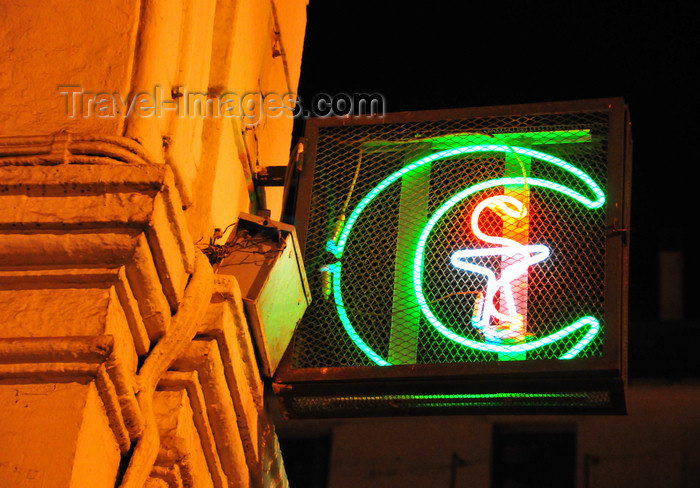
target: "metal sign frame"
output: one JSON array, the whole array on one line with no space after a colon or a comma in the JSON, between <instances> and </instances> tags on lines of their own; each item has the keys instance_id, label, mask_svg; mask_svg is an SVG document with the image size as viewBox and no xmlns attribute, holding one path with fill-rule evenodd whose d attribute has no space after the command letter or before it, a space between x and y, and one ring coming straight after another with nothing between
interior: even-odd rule
<instances>
[{"instance_id":1,"label":"metal sign frame","mask_svg":"<svg viewBox=\"0 0 700 488\"><path fill-rule=\"evenodd\" d=\"M391 113L382 117L320 118L306 120L304 160L296 196L296 208L294 223L303 255L305 247L313 189L318 135L321 128L356 125L393 124L414 122L594 111L605 111L608 115L608 149L606 198L605 279L605 339L600 357L567 360L503 361L436 364L405 364L401 365L306 368L293 368L293 345L289 347L275 375L273 387L289 417L388 415L480 412L501 413L625 413L624 391L627 375L627 290L631 176L631 134L628 108L621 98L612 98L535 104L396 113ZM413 404L410 408L386 408L389 403L407 395L441 395L447 392L453 395L469 395L472 400L481 394L512 393L583 392L597 390L609 392L606 404L575 405L553 402L529 403L517 402L517 396L503 402L454 401L452 407L435 408ZM336 401L332 406L304 412L297 409L299 398L359 398L363 396L375 399L367 408L347 408Z\"/></svg>"}]
</instances>

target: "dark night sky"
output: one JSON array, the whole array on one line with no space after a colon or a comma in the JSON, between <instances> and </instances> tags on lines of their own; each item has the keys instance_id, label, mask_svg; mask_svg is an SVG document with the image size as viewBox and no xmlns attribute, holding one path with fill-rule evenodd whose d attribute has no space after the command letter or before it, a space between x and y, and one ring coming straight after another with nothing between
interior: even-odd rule
<instances>
[{"instance_id":1,"label":"dark night sky","mask_svg":"<svg viewBox=\"0 0 700 488\"><path fill-rule=\"evenodd\" d=\"M685 247L685 318L697 322L698 316L689 298L698 299L698 285L689 278L690 269L697 269L697 258L690 246L689 229L693 227L693 215L700 207L694 197L696 184L689 173L696 162L694 143L699 137L697 80L692 72L700 60L700 2L561 2L547 6L533 2L399 2L356 0L349 2L309 0L307 30L299 92L302 102L321 92L329 94L367 92L384 94L387 112L527 103L606 97L624 97L630 107L634 145L630 296L630 321L655 321L658 315L657 257L660 246L670 245L661 235L674 235L671 244Z\"/></svg>"}]
</instances>

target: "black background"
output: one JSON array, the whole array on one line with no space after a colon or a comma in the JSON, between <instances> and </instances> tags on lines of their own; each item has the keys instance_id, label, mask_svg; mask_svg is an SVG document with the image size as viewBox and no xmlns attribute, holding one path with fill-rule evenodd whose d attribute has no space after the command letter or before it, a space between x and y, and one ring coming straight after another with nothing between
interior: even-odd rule
<instances>
[{"instance_id":1,"label":"black background","mask_svg":"<svg viewBox=\"0 0 700 488\"><path fill-rule=\"evenodd\" d=\"M684 250L684 319L697 322L698 287L694 277L697 261L694 231L700 206L696 198L698 158L698 86L694 71L698 64L700 4L688 2L488 2L389 2L360 0L351 2L310 1L299 91L303 104L319 93L380 93L386 98L386 112L467 107L613 97L623 97L630 107L634 148L630 267L630 320L650 329L658 318L658 254L660 249ZM300 119L294 134L301 135L304 121Z\"/></svg>"}]
</instances>

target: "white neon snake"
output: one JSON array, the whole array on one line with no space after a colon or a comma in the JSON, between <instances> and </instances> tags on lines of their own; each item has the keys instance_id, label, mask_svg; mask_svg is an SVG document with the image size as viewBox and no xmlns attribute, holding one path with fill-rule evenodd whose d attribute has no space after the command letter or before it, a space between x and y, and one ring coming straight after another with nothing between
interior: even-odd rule
<instances>
[{"instance_id":1,"label":"white neon snake","mask_svg":"<svg viewBox=\"0 0 700 488\"><path fill-rule=\"evenodd\" d=\"M524 245L506 237L488 235L479 228L479 216L488 207L503 219L507 218L520 220L527 215L527 210L521 201L511 196L497 195L486 199L478 204L472 213L471 226L476 237L487 243L503 246L486 248L460 250L452 254L451 261L455 267L487 276L486 295L480 295L472 320L472 325L481 331L488 342L497 343L504 338L523 338L524 327L522 314L518 312L511 286L512 281L526 273L530 266L546 259L550 254L549 248L543 245ZM486 256L507 256L512 264L502 267L500 279L490 268L474 264L468 260L472 258ZM504 313L496 308L494 301L499 289L508 312ZM492 322L492 318L500 322L500 327L496 327Z\"/></svg>"}]
</instances>

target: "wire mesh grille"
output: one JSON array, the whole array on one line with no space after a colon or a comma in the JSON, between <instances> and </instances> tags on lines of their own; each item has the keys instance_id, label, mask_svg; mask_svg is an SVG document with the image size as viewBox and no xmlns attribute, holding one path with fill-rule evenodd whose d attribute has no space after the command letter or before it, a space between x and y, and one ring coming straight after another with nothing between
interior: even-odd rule
<instances>
[{"instance_id":1,"label":"wire mesh grille","mask_svg":"<svg viewBox=\"0 0 700 488\"><path fill-rule=\"evenodd\" d=\"M611 392L603 390L577 392L519 393L443 394L364 395L306 396L291 399L291 407L295 414L302 417L342 412L343 415L348 417L370 411L376 415L404 413L409 414L426 409L434 410L435 413L457 409L519 410L524 411L531 409L538 411L561 409L592 409L608 407L612 403Z\"/></svg>"},{"instance_id":2,"label":"wire mesh grille","mask_svg":"<svg viewBox=\"0 0 700 488\"><path fill-rule=\"evenodd\" d=\"M605 195L607 174L608 112L585 112L319 127L304 258L313 300L296 332L292 368L509 361L601 356L604 339Z\"/></svg>"}]
</instances>

